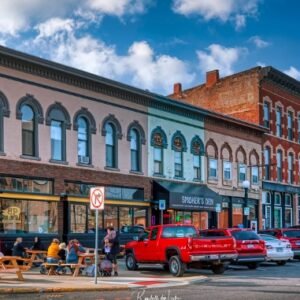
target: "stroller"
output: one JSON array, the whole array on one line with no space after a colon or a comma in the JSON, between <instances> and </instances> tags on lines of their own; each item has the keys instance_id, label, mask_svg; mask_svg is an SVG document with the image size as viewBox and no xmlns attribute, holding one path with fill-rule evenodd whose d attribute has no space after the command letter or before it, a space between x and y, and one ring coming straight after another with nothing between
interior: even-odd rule
<instances>
[{"instance_id":1,"label":"stroller","mask_svg":"<svg viewBox=\"0 0 300 300\"><path fill-rule=\"evenodd\" d=\"M100 267L100 275L104 277L105 276L111 276L112 272L112 263L109 259L105 258L102 262L101 260Z\"/></svg>"}]
</instances>

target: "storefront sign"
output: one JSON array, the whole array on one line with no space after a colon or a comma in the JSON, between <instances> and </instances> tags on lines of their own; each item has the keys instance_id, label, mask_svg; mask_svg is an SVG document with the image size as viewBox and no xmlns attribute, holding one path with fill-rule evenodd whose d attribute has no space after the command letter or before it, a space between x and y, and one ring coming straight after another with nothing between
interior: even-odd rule
<instances>
[{"instance_id":1,"label":"storefront sign","mask_svg":"<svg viewBox=\"0 0 300 300\"><path fill-rule=\"evenodd\" d=\"M21 211L20 207L12 206L5 209L2 211L3 217L2 223L21 223L20 217Z\"/></svg>"},{"instance_id":2,"label":"storefront sign","mask_svg":"<svg viewBox=\"0 0 300 300\"><path fill-rule=\"evenodd\" d=\"M215 199L202 197L191 195L186 195L179 193L172 193L172 195L170 201L170 208L189 210L198 210L203 209L208 210L215 211L216 203Z\"/></svg>"},{"instance_id":3,"label":"storefront sign","mask_svg":"<svg viewBox=\"0 0 300 300\"><path fill-rule=\"evenodd\" d=\"M300 194L300 187L288 185L281 184L268 182L263 182L262 187L265 190L269 190L277 192L295 193L296 193Z\"/></svg>"}]
</instances>

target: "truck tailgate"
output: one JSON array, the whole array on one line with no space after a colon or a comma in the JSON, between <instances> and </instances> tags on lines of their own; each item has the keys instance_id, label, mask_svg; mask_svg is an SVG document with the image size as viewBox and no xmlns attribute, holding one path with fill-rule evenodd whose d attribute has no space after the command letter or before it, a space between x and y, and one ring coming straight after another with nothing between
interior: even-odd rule
<instances>
[{"instance_id":1,"label":"truck tailgate","mask_svg":"<svg viewBox=\"0 0 300 300\"><path fill-rule=\"evenodd\" d=\"M217 237L213 238L209 237L205 238L205 237L199 239L195 238L192 241L192 247L191 252L195 253L199 252L203 253L207 252L208 253L212 253L216 252L221 254L222 253L234 252L235 250L235 242L233 238L231 237L225 236L227 237Z\"/></svg>"}]
</instances>

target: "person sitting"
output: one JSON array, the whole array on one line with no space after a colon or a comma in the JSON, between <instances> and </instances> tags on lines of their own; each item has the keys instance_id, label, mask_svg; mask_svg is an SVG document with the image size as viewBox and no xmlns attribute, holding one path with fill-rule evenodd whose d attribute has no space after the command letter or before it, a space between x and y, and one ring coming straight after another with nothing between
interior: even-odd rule
<instances>
[{"instance_id":1,"label":"person sitting","mask_svg":"<svg viewBox=\"0 0 300 300\"><path fill-rule=\"evenodd\" d=\"M14 256L18 256L23 258L25 257L25 253L26 249L23 244L23 240L22 237L17 237L12 249L12 255Z\"/></svg>"},{"instance_id":2,"label":"person sitting","mask_svg":"<svg viewBox=\"0 0 300 300\"><path fill-rule=\"evenodd\" d=\"M58 262L59 264L64 263L65 263L66 259L66 243L60 243L59 246L59 250L58 254L59 258L59 262ZM61 266L59 266L56 270L56 274L59 275L63 274L65 269Z\"/></svg>"},{"instance_id":3,"label":"person sitting","mask_svg":"<svg viewBox=\"0 0 300 300\"><path fill-rule=\"evenodd\" d=\"M55 238L54 238L48 249L47 254L47 263L58 263L59 259L60 258L58 254L59 252L59 240Z\"/></svg>"},{"instance_id":4,"label":"person sitting","mask_svg":"<svg viewBox=\"0 0 300 300\"><path fill-rule=\"evenodd\" d=\"M33 250L44 250L45 248L43 244L41 243L41 239L39 237L35 237L34 240L33 246L30 248Z\"/></svg>"},{"instance_id":5,"label":"person sitting","mask_svg":"<svg viewBox=\"0 0 300 300\"><path fill-rule=\"evenodd\" d=\"M83 253L86 251L84 247L80 244L78 240L70 240L68 244L67 250L66 263L78 263L78 255L81 251Z\"/></svg>"}]
</instances>

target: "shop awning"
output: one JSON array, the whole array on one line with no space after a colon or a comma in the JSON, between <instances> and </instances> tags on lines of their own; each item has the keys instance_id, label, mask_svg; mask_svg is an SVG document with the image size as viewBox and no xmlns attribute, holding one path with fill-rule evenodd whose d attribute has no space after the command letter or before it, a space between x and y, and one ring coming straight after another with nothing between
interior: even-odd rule
<instances>
[{"instance_id":1,"label":"shop awning","mask_svg":"<svg viewBox=\"0 0 300 300\"><path fill-rule=\"evenodd\" d=\"M197 184L176 182L160 180L155 181L154 189L163 189L168 195L168 199L169 208L184 210L208 210L213 211L217 210L217 207L221 207L222 197L217 193L212 190L205 185L201 184Z\"/></svg>"}]
</instances>

